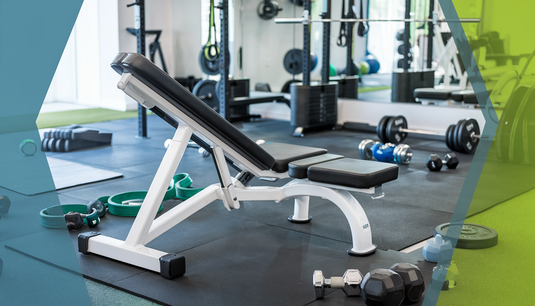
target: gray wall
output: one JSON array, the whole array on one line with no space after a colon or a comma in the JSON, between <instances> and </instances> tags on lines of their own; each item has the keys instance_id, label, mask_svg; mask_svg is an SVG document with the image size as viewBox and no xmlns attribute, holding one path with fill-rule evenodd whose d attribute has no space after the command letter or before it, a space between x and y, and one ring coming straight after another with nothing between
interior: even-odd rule
<instances>
[{"instance_id":1,"label":"gray wall","mask_svg":"<svg viewBox=\"0 0 535 306\"><path fill-rule=\"evenodd\" d=\"M185 77L192 74L196 77L201 77L202 73L198 63L198 57L201 46L201 0L192 1L190 0L173 0L173 8L172 12L173 18L172 26L173 36L173 43L175 76Z\"/></svg>"}]
</instances>

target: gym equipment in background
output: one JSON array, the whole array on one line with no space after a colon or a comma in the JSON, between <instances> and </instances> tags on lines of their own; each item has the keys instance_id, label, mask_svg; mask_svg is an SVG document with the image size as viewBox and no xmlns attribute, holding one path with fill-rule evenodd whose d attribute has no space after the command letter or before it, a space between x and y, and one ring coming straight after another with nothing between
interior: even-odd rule
<instances>
[{"instance_id":1,"label":"gym equipment in background","mask_svg":"<svg viewBox=\"0 0 535 306\"><path fill-rule=\"evenodd\" d=\"M257 13L260 18L266 20L272 19L278 15L278 12L284 10L279 6L278 2L270 0L264 0L259 3L259 4L257 8Z\"/></svg>"},{"instance_id":2,"label":"gym equipment in background","mask_svg":"<svg viewBox=\"0 0 535 306\"><path fill-rule=\"evenodd\" d=\"M320 299L324 298L325 294L325 288L342 289L347 296L351 297L360 296L361 294L361 290L360 285L362 281L363 277L361 273L358 269L347 269L342 277L331 277L330 279L326 279L323 275L323 271L319 270L314 271L313 276L314 293L316 299Z\"/></svg>"},{"instance_id":3,"label":"gym equipment in background","mask_svg":"<svg viewBox=\"0 0 535 306\"><path fill-rule=\"evenodd\" d=\"M291 125L294 130L293 136L300 137L304 137L306 132L316 130L331 129L336 126L337 118L337 110L338 84L329 83L329 62L328 39L330 31L330 24L325 23L323 28L324 34L323 45L328 47L323 47L321 80L320 84L312 85L310 81L311 73L310 42L310 28L308 24L303 24L303 44L302 55L303 79L302 83L292 83L290 86L291 99L290 103L291 113ZM326 18L330 17L330 13L329 0L323 5L323 11L322 18ZM304 0L304 9L307 15L310 10L311 6L310 0Z\"/></svg>"},{"instance_id":4,"label":"gym equipment in background","mask_svg":"<svg viewBox=\"0 0 535 306\"><path fill-rule=\"evenodd\" d=\"M9 211L11 203L10 199L6 196L0 196L0 220L2 219L3 215L7 215Z\"/></svg>"},{"instance_id":5,"label":"gym equipment in background","mask_svg":"<svg viewBox=\"0 0 535 306\"><path fill-rule=\"evenodd\" d=\"M459 161L455 154L456 153L449 153L445 155L445 156L443 161L437 154L431 154L427 159L425 163L428 169L433 172L442 170L441 169L444 164L446 165L448 169L456 169L459 163Z\"/></svg>"},{"instance_id":6,"label":"gym equipment in background","mask_svg":"<svg viewBox=\"0 0 535 306\"><path fill-rule=\"evenodd\" d=\"M137 53L145 56L146 52L146 42L145 19L145 0L136 0L134 2L125 6L130 7L135 6L134 12L135 26L135 31L137 43ZM138 105L138 138L148 138L147 129L147 116L146 109L142 105Z\"/></svg>"},{"instance_id":7,"label":"gym equipment in background","mask_svg":"<svg viewBox=\"0 0 535 306\"><path fill-rule=\"evenodd\" d=\"M370 160L374 157L376 161L385 162L395 163L401 165L407 165L410 163L412 156L412 151L409 145L403 144L395 145L390 143L384 144L374 141L370 139L365 139L360 142L358 148L359 154L363 160Z\"/></svg>"},{"instance_id":8,"label":"gym equipment in background","mask_svg":"<svg viewBox=\"0 0 535 306\"><path fill-rule=\"evenodd\" d=\"M69 229L80 229L85 223L90 227L96 227L100 222L100 218L94 203L87 204L89 205L81 204L71 204L57 205L49 207L40 211L40 224L44 227L54 229L62 229L66 227Z\"/></svg>"},{"instance_id":9,"label":"gym equipment in background","mask_svg":"<svg viewBox=\"0 0 535 306\"><path fill-rule=\"evenodd\" d=\"M242 201L281 201L287 198L295 198L295 203L293 219L298 221L309 219L309 196L317 196L331 201L341 208L350 226L352 238L352 247L347 254L364 256L375 252L377 247L372 243L371 229L364 211L358 202L348 191L364 193L376 198L384 196L381 185L398 178L399 169L396 165L346 158L322 162L317 160L328 153L325 149L269 142L259 145L246 136L239 130L171 78L143 56L133 53L119 53L111 64L112 68L122 76L117 87L177 129L158 170L129 233L124 241L93 232L80 234L78 238L78 251L86 254L93 253L160 273L162 277L171 278L179 277L185 273L185 257L145 247L146 245L213 201L221 200L227 210L239 209ZM194 196L154 219L170 181L182 158L190 138L196 133L201 134L206 141L195 141L204 148L211 150L220 182L209 186ZM255 176L271 181L290 177L288 170L291 162L299 162L306 170L307 180L296 179L281 187L272 186L246 187ZM234 179L230 176L229 165L234 165L239 173Z\"/></svg>"},{"instance_id":10,"label":"gym equipment in background","mask_svg":"<svg viewBox=\"0 0 535 306\"><path fill-rule=\"evenodd\" d=\"M217 82L213 80L207 79L199 82L193 87L192 93L200 99L216 112L218 112L219 108L219 100L217 96L217 92L216 88Z\"/></svg>"},{"instance_id":11,"label":"gym equipment in background","mask_svg":"<svg viewBox=\"0 0 535 306\"><path fill-rule=\"evenodd\" d=\"M451 259L453 254L453 248L451 242L443 239L443 235L439 234L435 234L435 236L427 241L422 250L423 255L425 260L431 262L446 261Z\"/></svg>"},{"instance_id":12,"label":"gym equipment in background","mask_svg":"<svg viewBox=\"0 0 535 306\"><path fill-rule=\"evenodd\" d=\"M458 237L456 248L469 249L481 249L493 247L498 244L498 233L493 229L489 227L476 224L466 223L461 226L456 225L451 227L452 233L452 237ZM441 235L446 241L450 237L446 235L450 227L450 223L445 223L436 227L435 232L435 236Z\"/></svg>"},{"instance_id":13,"label":"gym equipment in background","mask_svg":"<svg viewBox=\"0 0 535 306\"><path fill-rule=\"evenodd\" d=\"M152 62L155 62L155 55L157 51L158 53L163 71L168 72L159 40L160 36L161 36L162 30L145 30L145 35L156 35L155 39L154 40L149 46L149 57ZM136 29L132 28L127 28L126 30L130 33L136 37L137 33Z\"/></svg>"},{"instance_id":14,"label":"gym equipment in background","mask_svg":"<svg viewBox=\"0 0 535 306\"><path fill-rule=\"evenodd\" d=\"M286 53L284 57L283 62L284 67L287 72L293 75L299 74L303 72L303 53L301 49L291 49ZM310 60L311 66L310 70L314 70L316 68L318 61L318 56L312 53L310 55Z\"/></svg>"},{"instance_id":15,"label":"gym equipment in background","mask_svg":"<svg viewBox=\"0 0 535 306\"><path fill-rule=\"evenodd\" d=\"M457 125L450 125L447 129L445 135L445 142L448 148L454 151L462 153L470 154L474 153L481 137L480 131L478 123L475 119L468 118L458 121ZM383 116L379 122L376 129L376 134L383 143L391 143L398 144L405 140L409 133L432 135L442 136L441 133L431 131L408 129L408 124L406 118L403 116Z\"/></svg>"},{"instance_id":16,"label":"gym equipment in background","mask_svg":"<svg viewBox=\"0 0 535 306\"><path fill-rule=\"evenodd\" d=\"M57 152L70 152L83 149L107 145L111 145L112 133L107 133L97 130L88 128L84 128L78 125L73 125L63 128L52 129L44 133L44 134L41 144L41 149L44 153L46 151Z\"/></svg>"}]
</instances>

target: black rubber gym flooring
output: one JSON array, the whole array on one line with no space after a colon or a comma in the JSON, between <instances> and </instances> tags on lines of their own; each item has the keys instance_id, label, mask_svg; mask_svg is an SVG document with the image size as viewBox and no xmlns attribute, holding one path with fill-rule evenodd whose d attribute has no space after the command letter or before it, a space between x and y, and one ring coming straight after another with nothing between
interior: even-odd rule
<instances>
[{"instance_id":1,"label":"black rubber gym flooring","mask_svg":"<svg viewBox=\"0 0 535 306\"><path fill-rule=\"evenodd\" d=\"M410 262L421 266L429 283L432 266L424 261L420 250L407 255L397 251L431 237L437 224L449 222L473 156L458 154L460 161L458 169L430 173L423 163L431 152L443 155L449 151L443 142L424 140L409 137L406 141L414 150L413 162L408 166L401 166L398 180L383 185L384 199L373 200L367 195L355 193L355 198L361 203L369 218L374 241L379 250L375 254L365 257L350 257L346 252L351 246L349 225L340 210L333 204L321 199L311 199L310 215L314 218L310 224L299 225L288 222L287 217L293 213L293 201L273 202L244 202L239 210L228 212L219 201L212 203L152 242L147 246L171 253L180 253L186 257L187 271L186 276L173 280L167 280L152 272L95 255L78 254L82 272L88 277L161 303L176 305L301 305L309 304L348 305L364 305L362 298L346 298L342 291L335 291L322 301L315 301L312 286L312 274L314 270L322 270L326 276L341 276L347 268L359 268L364 274L373 268L387 268L397 262ZM101 196L136 190L147 190L165 152L164 141L173 136L175 130L157 116L148 116L149 139L134 138L137 131L137 119L83 125L113 132L113 146L68 153L51 153L46 155L122 173L125 177L57 191L62 204L87 202ZM257 122L239 123L235 125L251 138L327 148L330 153L341 154L351 158L359 158L357 146L362 139L375 137L371 134L342 130L311 133L302 138L292 137L289 122L262 120ZM203 158L194 148L188 148L177 171L190 173L194 181L194 188L218 182L212 158ZM107 214L97 228L103 234L123 240L128 233L134 218L112 216ZM177 200L164 202L164 212L181 202ZM47 258L47 254L29 254L53 263L55 258ZM76 249L78 232L72 230L71 235ZM24 242L12 247L24 252ZM270 184L254 179L251 185ZM289 180L282 180L273 184L279 187Z\"/></svg>"}]
</instances>

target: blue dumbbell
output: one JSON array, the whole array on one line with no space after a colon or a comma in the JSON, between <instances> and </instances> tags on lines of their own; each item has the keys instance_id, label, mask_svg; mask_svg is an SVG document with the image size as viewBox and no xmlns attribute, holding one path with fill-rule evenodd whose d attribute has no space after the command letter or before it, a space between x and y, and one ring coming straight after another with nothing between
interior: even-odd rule
<instances>
[{"instance_id":1,"label":"blue dumbbell","mask_svg":"<svg viewBox=\"0 0 535 306\"><path fill-rule=\"evenodd\" d=\"M361 141L358 148L359 152L362 159L369 160L373 158L378 161L383 162L387 162L394 163L402 165L406 165L410 163L412 156L412 150L408 145L404 144L395 145L390 143L384 144L368 139Z\"/></svg>"}]
</instances>

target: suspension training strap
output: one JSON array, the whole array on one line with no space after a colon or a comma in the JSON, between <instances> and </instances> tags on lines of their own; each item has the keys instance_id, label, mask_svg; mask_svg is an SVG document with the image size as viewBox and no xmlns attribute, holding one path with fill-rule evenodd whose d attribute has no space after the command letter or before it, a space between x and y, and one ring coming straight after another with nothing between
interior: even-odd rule
<instances>
[{"instance_id":1,"label":"suspension training strap","mask_svg":"<svg viewBox=\"0 0 535 306\"><path fill-rule=\"evenodd\" d=\"M205 44L204 51L205 58L209 61L212 62L218 59L220 51L217 45L217 35L215 23L214 4L214 0L210 0L210 4L209 25L209 31L207 43ZM214 35L214 41L212 44L212 28Z\"/></svg>"}]
</instances>

